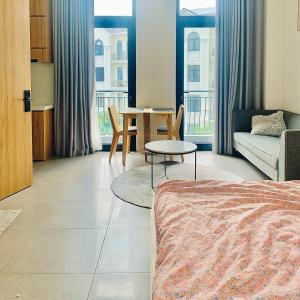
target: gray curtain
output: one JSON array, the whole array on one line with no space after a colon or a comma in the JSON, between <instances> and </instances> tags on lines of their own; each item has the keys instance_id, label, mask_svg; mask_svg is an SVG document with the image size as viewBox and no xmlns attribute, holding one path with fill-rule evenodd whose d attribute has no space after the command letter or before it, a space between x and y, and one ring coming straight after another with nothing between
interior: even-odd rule
<instances>
[{"instance_id":1,"label":"gray curtain","mask_svg":"<svg viewBox=\"0 0 300 300\"><path fill-rule=\"evenodd\" d=\"M60 156L71 157L89 154L93 152L91 126L91 113L94 89L94 43L93 0L53 0L53 45L55 69L55 106L54 129L55 130L54 143L55 153Z\"/></svg>"},{"instance_id":2,"label":"gray curtain","mask_svg":"<svg viewBox=\"0 0 300 300\"><path fill-rule=\"evenodd\" d=\"M217 65L216 88L216 118L214 152L220 154L232 155L233 151L232 110L255 109L261 109L263 105L264 67L264 23L265 13L264 0L217 0L217 15L216 19L217 39Z\"/></svg>"}]
</instances>

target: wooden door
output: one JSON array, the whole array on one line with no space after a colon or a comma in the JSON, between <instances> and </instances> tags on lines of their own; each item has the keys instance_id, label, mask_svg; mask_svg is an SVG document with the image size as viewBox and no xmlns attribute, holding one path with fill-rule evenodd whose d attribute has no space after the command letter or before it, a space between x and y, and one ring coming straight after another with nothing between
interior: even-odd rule
<instances>
[{"instance_id":1,"label":"wooden door","mask_svg":"<svg viewBox=\"0 0 300 300\"><path fill-rule=\"evenodd\" d=\"M32 145L31 112L24 113L23 90L30 90L31 86L30 73L30 35L29 12L29 0L0 0L0 34L1 38L0 51L0 200L27 187L32 184Z\"/></svg>"}]
</instances>

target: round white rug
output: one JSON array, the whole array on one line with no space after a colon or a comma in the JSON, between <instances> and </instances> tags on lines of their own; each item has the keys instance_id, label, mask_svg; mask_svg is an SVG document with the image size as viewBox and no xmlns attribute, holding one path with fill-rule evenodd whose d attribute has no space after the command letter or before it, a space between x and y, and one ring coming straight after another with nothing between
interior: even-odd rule
<instances>
[{"instance_id":1,"label":"round white rug","mask_svg":"<svg viewBox=\"0 0 300 300\"><path fill-rule=\"evenodd\" d=\"M152 205L154 192L151 186L151 164L133 169L132 169L121 174L114 179L111 184L111 191L119 198L134 205L146 208L152 208ZM167 174L168 178L164 178L164 165L160 164L154 164L154 181L155 185L162 181L169 179L173 179L194 180L194 166L189 164L175 163L167 166ZM197 166L197 180L215 180L239 182L244 180L240 177L227 171L220 169L198 165Z\"/></svg>"}]
</instances>

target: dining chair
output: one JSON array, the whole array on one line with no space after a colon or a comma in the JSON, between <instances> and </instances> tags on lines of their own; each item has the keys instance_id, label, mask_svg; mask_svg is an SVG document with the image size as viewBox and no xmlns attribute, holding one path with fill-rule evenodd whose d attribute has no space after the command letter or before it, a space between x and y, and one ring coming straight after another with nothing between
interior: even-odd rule
<instances>
[{"instance_id":1,"label":"dining chair","mask_svg":"<svg viewBox=\"0 0 300 300\"><path fill-rule=\"evenodd\" d=\"M115 107L114 105L109 107L108 106L108 110L110 118L113 131L113 136L109 157L109 164L111 161L112 157L115 153L117 149L118 143L120 136L123 136L123 131L120 126L118 121L117 112ZM131 126L131 121L133 120L129 120L130 123L128 129L127 151L128 152L130 152L131 137L137 135L137 127L135 126Z\"/></svg>"},{"instance_id":2,"label":"dining chair","mask_svg":"<svg viewBox=\"0 0 300 300\"><path fill-rule=\"evenodd\" d=\"M180 129L182 121L184 110L184 105L180 105L175 123L173 127L172 128L172 137L176 140L180 140ZM157 134L161 136L167 136L168 134L168 130L167 126L160 126L159 128L158 126ZM182 161L184 161L184 157L185 156L181 155Z\"/></svg>"}]
</instances>

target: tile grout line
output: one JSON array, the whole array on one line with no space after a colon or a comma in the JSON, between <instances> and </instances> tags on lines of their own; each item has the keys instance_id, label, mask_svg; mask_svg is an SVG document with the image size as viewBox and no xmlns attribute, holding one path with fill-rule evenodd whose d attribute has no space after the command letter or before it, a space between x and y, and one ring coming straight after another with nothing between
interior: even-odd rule
<instances>
[{"instance_id":1,"label":"tile grout line","mask_svg":"<svg viewBox=\"0 0 300 300\"><path fill-rule=\"evenodd\" d=\"M105 242L108 232L109 228L109 224L110 224L113 212L115 208L116 202L114 202L113 207L111 210L110 217L109 215L109 220L107 225L105 234L103 240L100 250L98 258L94 271L93 276L89 290L87 297L87 300L89 299L91 291L93 286L96 273L100 259Z\"/></svg>"},{"instance_id":2,"label":"tile grout line","mask_svg":"<svg viewBox=\"0 0 300 300\"><path fill-rule=\"evenodd\" d=\"M9 264L13 259L14 255L18 252L21 247L23 242L24 244L25 240L27 240L32 233L30 232L29 232L27 233L26 234L22 240L16 248L11 254L11 256L3 266L4 267L0 268L0 274L6 274L2 272Z\"/></svg>"}]
</instances>

